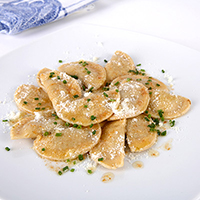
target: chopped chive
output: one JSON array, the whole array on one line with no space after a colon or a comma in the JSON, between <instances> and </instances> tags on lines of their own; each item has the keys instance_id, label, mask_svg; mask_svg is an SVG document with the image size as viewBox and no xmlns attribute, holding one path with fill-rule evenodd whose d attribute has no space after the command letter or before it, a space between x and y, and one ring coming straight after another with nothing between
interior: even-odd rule
<instances>
[{"instance_id":1,"label":"chopped chive","mask_svg":"<svg viewBox=\"0 0 200 200\"><path fill-rule=\"evenodd\" d=\"M64 61L60 60L59 59L59 63L62 63Z\"/></svg>"},{"instance_id":2,"label":"chopped chive","mask_svg":"<svg viewBox=\"0 0 200 200\"><path fill-rule=\"evenodd\" d=\"M58 77L56 78L60 80L61 79L60 76L56 76Z\"/></svg>"},{"instance_id":3,"label":"chopped chive","mask_svg":"<svg viewBox=\"0 0 200 200\"><path fill-rule=\"evenodd\" d=\"M151 121L147 118L149 117L144 117L144 119L147 121Z\"/></svg>"},{"instance_id":4,"label":"chopped chive","mask_svg":"<svg viewBox=\"0 0 200 200\"><path fill-rule=\"evenodd\" d=\"M63 83L66 84L68 82L65 80L63 80Z\"/></svg>"},{"instance_id":5,"label":"chopped chive","mask_svg":"<svg viewBox=\"0 0 200 200\"><path fill-rule=\"evenodd\" d=\"M84 158L82 154L81 153L79 156L78 154L78 158L81 162Z\"/></svg>"},{"instance_id":6,"label":"chopped chive","mask_svg":"<svg viewBox=\"0 0 200 200\"><path fill-rule=\"evenodd\" d=\"M2 122L8 122L8 120L2 120Z\"/></svg>"},{"instance_id":7,"label":"chopped chive","mask_svg":"<svg viewBox=\"0 0 200 200\"><path fill-rule=\"evenodd\" d=\"M141 66L141 64L137 64L136 66Z\"/></svg>"},{"instance_id":8,"label":"chopped chive","mask_svg":"<svg viewBox=\"0 0 200 200\"><path fill-rule=\"evenodd\" d=\"M152 82L153 81L149 79L148 82Z\"/></svg>"},{"instance_id":9,"label":"chopped chive","mask_svg":"<svg viewBox=\"0 0 200 200\"><path fill-rule=\"evenodd\" d=\"M75 118L72 118L73 121L75 121Z\"/></svg>"},{"instance_id":10,"label":"chopped chive","mask_svg":"<svg viewBox=\"0 0 200 200\"><path fill-rule=\"evenodd\" d=\"M97 118L93 115L89 118L91 118L91 120L95 120Z\"/></svg>"},{"instance_id":11,"label":"chopped chive","mask_svg":"<svg viewBox=\"0 0 200 200\"><path fill-rule=\"evenodd\" d=\"M26 104L29 102L25 101L22 103Z\"/></svg>"},{"instance_id":12,"label":"chopped chive","mask_svg":"<svg viewBox=\"0 0 200 200\"><path fill-rule=\"evenodd\" d=\"M88 103L91 99L87 99Z\"/></svg>"},{"instance_id":13,"label":"chopped chive","mask_svg":"<svg viewBox=\"0 0 200 200\"><path fill-rule=\"evenodd\" d=\"M156 86L160 86L160 84L156 84Z\"/></svg>"},{"instance_id":14,"label":"chopped chive","mask_svg":"<svg viewBox=\"0 0 200 200\"><path fill-rule=\"evenodd\" d=\"M163 117L164 112L160 109L159 111L158 109L158 113L161 119L161 121L164 121L164 115Z\"/></svg>"},{"instance_id":15,"label":"chopped chive","mask_svg":"<svg viewBox=\"0 0 200 200\"><path fill-rule=\"evenodd\" d=\"M93 92L92 91L94 88L95 87L91 87L89 90L89 92Z\"/></svg>"},{"instance_id":16,"label":"chopped chive","mask_svg":"<svg viewBox=\"0 0 200 200\"><path fill-rule=\"evenodd\" d=\"M62 171L58 171L58 175L62 175L63 174Z\"/></svg>"},{"instance_id":17,"label":"chopped chive","mask_svg":"<svg viewBox=\"0 0 200 200\"><path fill-rule=\"evenodd\" d=\"M152 87L149 87L148 90L152 90Z\"/></svg>"},{"instance_id":18,"label":"chopped chive","mask_svg":"<svg viewBox=\"0 0 200 200\"><path fill-rule=\"evenodd\" d=\"M54 112L52 115L53 116L55 116L53 117L57 116Z\"/></svg>"},{"instance_id":19,"label":"chopped chive","mask_svg":"<svg viewBox=\"0 0 200 200\"><path fill-rule=\"evenodd\" d=\"M105 86L108 86L112 83L107 82L106 82Z\"/></svg>"},{"instance_id":20,"label":"chopped chive","mask_svg":"<svg viewBox=\"0 0 200 200\"><path fill-rule=\"evenodd\" d=\"M145 85L149 85L148 81L147 83L146 81Z\"/></svg>"},{"instance_id":21,"label":"chopped chive","mask_svg":"<svg viewBox=\"0 0 200 200\"><path fill-rule=\"evenodd\" d=\"M40 110L40 107L36 107L35 110Z\"/></svg>"},{"instance_id":22,"label":"chopped chive","mask_svg":"<svg viewBox=\"0 0 200 200\"><path fill-rule=\"evenodd\" d=\"M164 73L165 73L165 70L162 69L161 72Z\"/></svg>"},{"instance_id":23,"label":"chopped chive","mask_svg":"<svg viewBox=\"0 0 200 200\"><path fill-rule=\"evenodd\" d=\"M93 173L92 170L88 170L88 172L87 170L88 174L92 174Z\"/></svg>"},{"instance_id":24,"label":"chopped chive","mask_svg":"<svg viewBox=\"0 0 200 200\"><path fill-rule=\"evenodd\" d=\"M108 97L108 93L107 95L104 91L103 95L106 97Z\"/></svg>"},{"instance_id":25,"label":"chopped chive","mask_svg":"<svg viewBox=\"0 0 200 200\"><path fill-rule=\"evenodd\" d=\"M56 133L55 136L57 137L62 136L62 133Z\"/></svg>"},{"instance_id":26,"label":"chopped chive","mask_svg":"<svg viewBox=\"0 0 200 200\"><path fill-rule=\"evenodd\" d=\"M127 80L128 82L132 80L131 78L127 78Z\"/></svg>"},{"instance_id":27,"label":"chopped chive","mask_svg":"<svg viewBox=\"0 0 200 200\"><path fill-rule=\"evenodd\" d=\"M96 134L96 130L95 129L92 133L94 136Z\"/></svg>"},{"instance_id":28,"label":"chopped chive","mask_svg":"<svg viewBox=\"0 0 200 200\"><path fill-rule=\"evenodd\" d=\"M105 91L109 91L109 88L107 87L101 88Z\"/></svg>"},{"instance_id":29,"label":"chopped chive","mask_svg":"<svg viewBox=\"0 0 200 200\"><path fill-rule=\"evenodd\" d=\"M83 84L82 89L85 91L86 88Z\"/></svg>"},{"instance_id":30,"label":"chopped chive","mask_svg":"<svg viewBox=\"0 0 200 200\"><path fill-rule=\"evenodd\" d=\"M59 119L59 117L57 116L55 116L55 120Z\"/></svg>"},{"instance_id":31,"label":"chopped chive","mask_svg":"<svg viewBox=\"0 0 200 200\"><path fill-rule=\"evenodd\" d=\"M148 111L146 109L145 113L148 114Z\"/></svg>"},{"instance_id":32,"label":"chopped chive","mask_svg":"<svg viewBox=\"0 0 200 200\"><path fill-rule=\"evenodd\" d=\"M39 98L34 98L35 100L39 100Z\"/></svg>"},{"instance_id":33,"label":"chopped chive","mask_svg":"<svg viewBox=\"0 0 200 200\"><path fill-rule=\"evenodd\" d=\"M54 122L55 125L57 125L57 122Z\"/></svg>"},{"instance_id":34,"label":"chopped chive","mask_svg":"<svg viewBox=\"0 0 200 200\"><path fill-rule=\"evenodd\" d=\"M153 119L153 120L158 127L159 124L159 120L160 119L157 118Z\"/></svg>"},{"instance_id":35,"label":"chopped chive","mask_svg":"<svg viewBox=\"0 0 200 200\"><path fill-rule=\"evenodd\" d=\"M73 164L76 165L76 161L73 161Z\"/></svg>"},{"instance_id":36,"label":"chopped chive","mask_svg":"<svg viewBox=\"0 0 200 200\"><path fill-rule=\"evenodd\" d=\"M141 81L143 79L139 78L141 79L136 79L136 81Z\"/></svg>"},{"instance_id":37,"label":"chopped chive","mask_svg":"<svg viewBox=\"0 0 200 200\"><path fill-rule=\"evenodd\" d=\"M73 167L70 171L70 172L74 172L75 170Z\"/></svg>"},{"instance_id":38,"label":"chopped chive","mask_svg":"<svg viewBox=\"0 0 200 200\"><path fill-rule=\"evenodd\" d=\"M146 73L142 73L142 76L146 75L144 74Z\"/></svg>"},{"instance_id":39,"label":"chopped chive","mask_svg":"<svg viewBox=\"0 0 200 200\"><path fill-rule=\"evenodd\" d=\"M45 110L45 107L43 107L42 110Z\"/></svg>"},{"instance_id":40,"label":"chopped chive","mask_svg":"<svg viewBox=\"0 0 200 200\"><path fill-rule=\"evenodd\" d=\"M93 124L91 124L90 127L91 129L93 126Z\"/></svg>"},{"instance_id":41,"label":"chopped chive","mask_svg":"<svg viewBox=\"0 0 200 200\"><path fill-rule=\"evenodd\" d=\"M78 124L73 124L73 127L77 128L78 126Z\"/></svg>"},{"instance_id":42,"label":"chopped chive","mask_svg":"<svg viewBox=\"0 0 200 200\"><path fill-rule=\"evenodd\" d=\"M159 135L164 136L166 136L166 133L168 132L164 131Z\"/></svg>"},{"instance_id":43,"label":"chopped chive","mask_svg":"<svg viewBox=\"0 0 200 200\"><path fill-rule=\"evenodd\" d=\"M84 61L80 61L79 64L83 64L81 65L85 67L85 66L89 64L85 61L83 62Z\"/></svg>"},{"instance_id":44,"label":"chopped chive","mask_svg":"<svg viewBox=\"0 0 200 200\"><path fill-rule=\"evenodd\" d=\"M175 120L169 120L169 123L172 128L175 124Z\"/></svg>"},{"instance_id":45,"label":"chopped chive","mask_svg":"<svg viewBox=\"0 0 200 200\"><path fill-rule=\"evenodd\" d=\"M84 108L87 108L88 106L89 105L84 105Z\"/></svg>"},{"instance_id":46,"label":"chopped chive","mask_svg":"<svg viewBox=\"0 0 200 200\"><path fill-rule=\"evenodd\" d=\"M45 148L42 148L42 151L45 151Z\"/></svg>"},{"instance_id":47,"label":"chopped chive","mask_svg":"<svg viewBox=\"0 0 200 200\"><path fill-rule=\"evenodd\" d=\"M67 122L66 121L65 126L69 127L70 125L71 124Z\"/></svg>"},{"instance_id":48,"label":"chopped chive","mask_svg":"<svg viewBox=\"0 0 200 200\"><path fill-rule=\"evenodd\" d=\"M119 81L118 81L113 85L117 86L119 83Z\"/></svg>"},{"instance_id":49,"label":"chopped chive","mask_svg":"<svg viewBox=\"0 0 200 200\"><path fill-rule=\"evenodd\" d=\"M149 92L149 95L153 94L151 93L153 92Z\"/></svg>"},{"instance_id":50,"label":"chopped chive","mask_svg":"<svg viewBox=\"0 0 200 200\"><path fill-rule=\"evenodd\" d=\"M86 68L84 69L88 72L86 73L89 74L92 72L90 71Z\"/></svg>"},{"instance_id":51,"label":"chopped chive","mask_svg":"<svg viewBox=\"0 0 200 200\"><path fill-rule=\"evenodd\" d=\"M151 114L148 114L148 118L151 118Z\"/></svg>"},{"instance_id":52,"label":"chopped chive","mask_svg":"<svg viewBox=\"0 0 200 200\"><path fill-rule=\"evenodd\" d=\"M117 89L114 91L119 92L119 90Z\"/></svg>"},{"instance_id":53,"label":"chopped chive","mask_svg":"<svg viewBox=\"0 0 200 200\"><path fill-rule=\"evenodd\" d=\"M41 103L38 103L38 105L41 105Z\"/></svg>"},{"instance_id":54,"label":"chopped chive","mask_svg":"<svg viewBox=\"0 0 200 200\"><path fill-rule=\"evenodd\" d=\"M44 134L44 136L50 135L48 134L50 133L46 131Z\"/></svg>"},{"instance_id":55,"label":"chopped chive","mask_svg":"<svg viewBox=\"0 0 200 200\"><path fill-rule=\"evenodd\" d=\"M147 78L152 79L152 77L149 77Z\"/></svg>"},{"instance_id":56,"label":"chopped chive","mask_svg":"<svg viewBox=\"0 0 200 200\"><path fill-rule=\"evenodd\" d=\"M66 166L61 170L66 171L67 170L68 171L70 169L68 168L70 167Z\"/></svg>"},{"instance_id":57,"label":"chopped chive","mask_svg":"<svg viewBox=\"0 0 200 200\"><path fill-rule=\"evenodd\" d=\"M104 61L106 64L108 62L105 58Z\"/></svg>"},{"instance_id":58,"label":"chopped chive","mask_svg":"<svg viewBox=\"0 0 200 200\"><path fill-rule=\"evenodd\" d=\"M98 161L103 161L103 158L98 158Z\"/></svg>"},{"instance_id":59,"label":"chopped chive","mask_svg":"<svg viewBox=\"0 0 200 200\"><path fill-rule=\"evenodd\" d=\"M78 79L78 76L74 75L70 75L72 78L77 79Z\"/></svg>"},{"instance_id":60,"label":"chopped chive","mask_svg":"<svg viewBox=\"0 0 200 200\"><path fill-rule=\"evenodd\" d=\"M144 71L146 70L142 69L139 71L146 72Z\"/></svg>"},{"instance_id":61,"label":"chopped chive","mask_svg":"<svg viewBox=\"0 0 200 200\"><path fill-rule=\"evenodd\" d=\"M68 162L70 162L70 159L65 160Z\"/></svg>"},{"instance_id":62,"label":"chopped chive","mask_svg":"<svg viewBox=\"0 0 200 200\"><path fill-rule=\"evenodd\" d=\"M52 78L55 73L53 72L51 72L49 76L49 78Z\"/></svg>"},{"instance_id":63,"label":"chopped chive","mask_svg":"<svg viewBox=\"0 0 200 200\"><path fill-rule=\"evenodd\" d=\"M10 148L9 147L5 147L6 152L7 151L10 151Z\"/></svg>"},{"instance_id":64,"label":"chopped chive","mask_svg":"<svg viewBox=\"0 0 200 200\"><path fill-rule=\"evenodd\" d=\"M78 125L77 128L77 129L81 129L82 127L82 125Z\"/></svg>"},{"instance_id":65,"label":"chopped chive","mask_svg":"<svg viewBox=\"0 0 200 200\"><path fill-rule=\"evenodd\" d=\"M117 101L115 99L111 99L108 101L112 102Z\"/></svg>"},{"instance_id":66,"label":"chopped chive","mask_svg":"<svg viewBox=\"0 0 200 200\"><path fill-rule=\"evenodd\" d=\"M78 98L80 96L78 95L74 95L74 98Z\"/></svg>"}]
</instances>

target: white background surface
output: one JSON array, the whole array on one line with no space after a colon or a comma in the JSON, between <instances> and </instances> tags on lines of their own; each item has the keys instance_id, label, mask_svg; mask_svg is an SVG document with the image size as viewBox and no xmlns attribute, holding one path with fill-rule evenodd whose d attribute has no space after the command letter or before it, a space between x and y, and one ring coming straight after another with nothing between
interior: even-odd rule
<instances>
[{"instance_id":1,"label":"white background surface","mask_svg":"<svg viewBox=\"0 0 200 200\"><path fill-rule=\"evenodd\" d=\"M49 34L73 24L87 23L130 30L155 36L175 42L200 51L200 0L100 0L94 3L94 8L89 11L84 10L66 17L66 18L56 22L40 27L25 31L17 35L12 36L0 34L0 56L5 54L19 47L32 42Z\"/></svg>"}]
</instances>

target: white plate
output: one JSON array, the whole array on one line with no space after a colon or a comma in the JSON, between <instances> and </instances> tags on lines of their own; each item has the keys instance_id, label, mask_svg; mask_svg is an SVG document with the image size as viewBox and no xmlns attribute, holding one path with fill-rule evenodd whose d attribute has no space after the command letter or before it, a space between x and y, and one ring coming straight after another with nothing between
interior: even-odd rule
<instances>
[{"instance_id":1,"label":"white plate","mask_svg":"<svg viewBox=\"0 0 200 200\"><path fill-rule=\"evenodd\" d=\"M1 118L5 119L7 114L11 111L16 110L14 103L12 102L15 89L21 84L26 83L36 83L34 75L43 67L54 68L58 68L60 59L66 62L71 61L75 61L83 58L91 60L95 57L99 57L99 63L105 66L104 59L109 60L111 56L117 49L125 52L131 56L136 64L141 63L143 68L152 75L167 83L161 70L163 69L174 78L174 89L175 93L189 98L192 102L191 110L184 116L176 120L176 126L178 131L170 129L166 137L160 137L155 149L173 137L172 148L169 152L161 149L157 149L161 155L155 158L141 156L138 160L144 161L144 168L139 170L134 169L127 160L123 169L109 170L99 167L94 174L88 175L82 167L77 166L74 173L68 172L60 177L56 172L50 170L45 166L45 162L31 149L32 145L32 140L19 140L11 141L9 135L9 128L7 128L6 123L1 123L0 130L0 198L9 200L64 199L126 199L183 200L196 199L200 198L200 151L199 116L200 88L199 84L200 62L200 53L191 49L163 40L149 36L122 30L93 26L84 24L61 30L29 45L12 52L0 59L1 72L0 87L1 94L0 99ZM114 180L109 183L102 183L101 178L102 174L112 170L115 176ZM11 152L4 151L6 146L10 146Z\"/></svg>"}]
</instances>

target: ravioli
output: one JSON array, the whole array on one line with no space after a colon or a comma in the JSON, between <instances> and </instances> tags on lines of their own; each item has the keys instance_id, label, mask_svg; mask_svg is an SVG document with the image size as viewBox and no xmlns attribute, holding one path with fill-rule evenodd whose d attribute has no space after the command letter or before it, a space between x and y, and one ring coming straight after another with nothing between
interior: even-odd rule
<instances>
[{"instance_id":1,"label":"ravioli","mask_svg":"<svg viewBox=\"0 0 200 200\"><path fill-rule=\"evenodd\" d=\"M40 79L40 75L44 73L49 72L50 74L51 70L47 68L44 68L38 72L37 75L36 79L39 86L44 90L45 90L45 89Z\"/></svg>"},{"instance_id":2,"label":"ravioli","mask_svg":"<svg viewBox=\"0 0 200 200\"><path fill-rule=\"evenodd\" d=\"M19 86L15 92L14 98L17 105L20 110L23 111L30 113L38 112L41 111L52 110L53 108L52 104L46 92L41 88L31 85L24 84L20 86Z\"/></svg>"},{"instance_id":3,"label":"ravioli","mask_svg":"<svg viewBox=\"0 0 200 200\"><path fill-rule=\"evenodd\" d=\"M125 53L121 51L116 51L112 57L108 62L105 67L106 73L106 82L110 82L116 78L123 75L128 75L130 69L131 70L135 70L135 65L131 57Z\"/></svg>"},{"instance_id":4,"label":"ravioli","mask_svg":"<svg viewBox=\"0 0 200 200\"><path fill-rule=\"evenodd\" d=\"M112 121L114 122L108 122L103 126L102 131L102 135L99 143L90 151L90 155L93 160L103 166L110 169L115 169L121 167L123 167L124 163L124 158L125 154L124 150L125 140L125 133L126 119L122 119L124 120Z\"/></svg>"},{"instance_id":5,"label":"ravioli","mask_svg":"<svg viewBox=\"0 0 200 200\"><path fill-rule=\"evenodd\" d=\"M189 111L191 105L191 101L187 98L177 95L172 94L168 92L161 90L153 90L152 92L150 101L147 109L149 114L151 114L151 116L155 118L159 118L160 116L158 111L160 110L163 114L164 119L173 119L181 116L188 112L188 109Z\"/></svg>"},{"instance_id":6,"label":"ravioli","mask_svg":"<svg viewBox=\"0 0 200 200\"><path fill-rule=\"evenodd\" d=\"M129 118L137 116L145 111L148 105L150 97L149 96L149 92L147 88L142 84L132 80L128 78L123 80L118 84L114 87L110 89L118 88L120 95L120 103L117 109L114 110L114 114L107 120L114 120L126 118ZM116 80L112 81L115 82L115 81Z\"/></svg>"},{"instance_id":7,"label":"ravioli","mask_svg":"<svg viewBox=\"0 0 200 200\"><path fill-rule=\"evenodd\" d=\"M157 140L157 132L155 131L152 132L148 126L149 125L154 122L150 118L148 122L145 118L146 116L143 114L140 115L134 118L127 119L127 125L126 130L127 142L131 152L140 152L148 149L154 145Z\"/></svg>"},{"instance_id":8,"label":"ravioli","mask_svg":"<svg viewBox=\"0 0 200 200\"><path fill-rule=\"evenodd\" d=\"M99 123L105 120L110 117L113 113L113 109L114 109L119 105L120 94L114 90L99 94L94 94L90 93L87 97L81 97L81 90L76 80L67 75L62 72L55 71L54 74L55 78L49 78L49 73L41 75L41 80L53 104L55 110L58 116L65 121L72 123L76 123L80 125L87 126L93 124ZM63 84L63 76L67 82L66 84ZM58 75L61 79L57 79Z\"/></svg>"},{"instance_id":9,"label":"ravioli","mask_svg":"<svg viewBox=\"0 0 200 200\"><path fill-rule=\"evenodd\" d=\"M73 159L77 158L80 154L84 154L86 153L94 147L98 142L100 138L101 134L101 128L99 124L95 124L92 128L88 127L83 127L80 129L72 127L65 128L55 129L48 135L46 136L42 135L38 135L34 142L33 148L38 154L44 158L46 158L52 160L62 161L68 159Z\"/></svg>"},{"instance_id":10,"label":"ravioli","mask_svg":"<svg viewBox=\"0 0 200 200\"><path fill-rule=\"evenodd\" d=\"M106 80L106 72L104 68L100 65L96 63L88 61L85 61L81 60L81 61L64 64L59 67L58 70L62 72L66 72L69 75L74 75L76 76L82 81L83 85L87 87L87 89L91 89L92 88L95 90L99 88L103 85Z\"/></svg>"},{"instance_id":11,"label":"ravioli","mask_svg":"<svg viewBox=\"0 0 200 200\"><path fill-rule=\"evenodd\" d=\"M63 120L59 119L57 115L52 111L48 111L50 112L38 112L33 115L28 116L18 121L11 129L11 139L17 139L30 138L34 139L39 135L45 134L45 132L51 132L55 129L60 128L60 127L65 128L65 123Z\"/></svg>"}]
</instances>

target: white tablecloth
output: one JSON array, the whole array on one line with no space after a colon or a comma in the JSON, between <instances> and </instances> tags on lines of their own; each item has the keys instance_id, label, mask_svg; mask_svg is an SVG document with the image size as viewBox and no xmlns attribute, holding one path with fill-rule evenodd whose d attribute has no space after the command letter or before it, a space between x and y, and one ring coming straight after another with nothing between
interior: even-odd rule
<instances>
[{"instance_id":1,"label":"white tablecloth","mask_svg":"<svg viewBox=\"0 0 200 200\"><path fill-rule=\"evenodd\" d=\"M28 30L16 35L8 35L0 34L0 56L4 55L22 46L30 43L49 34L57 31L73 24L85 23L118 28L123 29L130 30L141 33L147 34L175 42L194 49L200 51L200 0L122 0L100 0L86 8L71 15L70 15L63 19L46 25Z\"/></svg>"}]
</instances>

